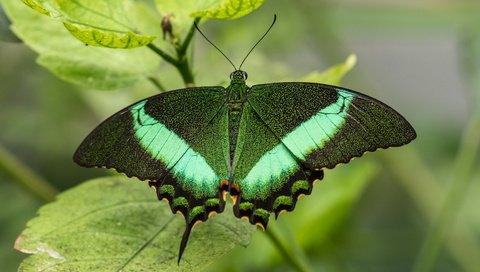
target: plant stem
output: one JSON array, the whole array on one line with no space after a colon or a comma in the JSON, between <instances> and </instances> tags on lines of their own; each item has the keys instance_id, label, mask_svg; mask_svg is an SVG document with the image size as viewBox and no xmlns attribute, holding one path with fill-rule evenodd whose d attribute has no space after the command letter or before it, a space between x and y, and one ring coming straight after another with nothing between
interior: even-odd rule
<instances>
[{"instance_id":1,"label":"plant stem","mask_svg":"<svg viewBox=\"0 0 480 272\"><path fill-rule=\"evenodd\" d=\"M456 159L450 181L451 187L436 221L431 227L423 244L415 266L414 271L423 272L432 270L434 264L443 242L455 220L469 186L476 161L476 157L480 143L480 112L471 118L464 131L460 149Z\"/></svg>"},{"instance_id":2,"label":"plant stem","mask_svg":"<svg viewBox=\"0 0 480 272\"><path fill-rule=\"evenodd\" d=\"M186 55L186 50L183 54L185 55L180 55L179 54L178 59L175 59L153 44L149 44L148 47L155 52L160 56L166 61L173 65L178 71L180 74L185 84L185 86L193 86L194 84L194 78L193 73L190 67L188 59Z\"/></svg>"},{"instance_id":3,"label":"plant stem","mask_svg":"<svg viewBox=\"0 0 480 272\"><path fill-rule=\"evenodd\" d=\"M194 76L190 67L188 59L185 57L182 58L178 66L177 67L176 65L177 69L181 75L183 80L186 87L190 87L194 86Z\"/></svg>"},{"instance_id":4,"label":"plant stem","mask_svg":"<svg viewBox=\"0 0 480 272\"><path fill-rule=\"evenodd\" d=\"M280 253L288 263L290 263L292 267L301 272L308 272L312 271L309 266L309 265L304 262L299 256L290 250L282 243L278 234L278 231L272 226L271 226L264 232L267 236L279 251Z\"/></svg>"},{"instance_id":5,"label":"plant stem","mask_svg":"<svg viewBox=\"0 0 480 272\"><path fill-rule=\"evenodd\" d=\"M189 60L187 56L187 49L191 42L195 32L195 27L193 23L184 41L180 46L176 47L177 59L174 58L152 43L147 46L156 53L166 61L171 64L177 69L181 76L184 82L185 86L189 87L195 84L194 80L194 76L190 66ZM195 23L197 23L201 20L199 18L195 18Z\"/></svg>"},{"instance_id":6,"label":"plant stem","mask_svg":"<svg viewBox=\"0 0 480 272\"><path fill-rule=\"evenodd\" d=\"M30 168L24 164L2 146L0 144L0 171L2 171L12 178L13 181L23 186L31 193L43 201L50 202L54 200L58 192L51 184L42 178L37 174Z\"/></svg>"},{"instance_id":7,"label":"plant stem","mask_svg":"<svg viewBox=\"0 0 480 272\"><path fill-rule=\"evenodd\" d=\"M194 22L188 32L186 37L183 43L177 49L177 53L179 57L181 56L185 56L189 45L190 45L191 42L193 37L196 30L194 23L198 24L200 22L200 18L195 18Z\"/></svg>"},{"instance_id":8,"label":"plant stem","mask_svg":"<svg viewBox=\"0 0 480 272\"><path fill-rule=\"evenodd\" d=\"M166 61L171 64L175 66L177 66L178 62L177 60L152 43L151 43L146 46L149 48L157 54Z\"/></svg>"}]
</instances>

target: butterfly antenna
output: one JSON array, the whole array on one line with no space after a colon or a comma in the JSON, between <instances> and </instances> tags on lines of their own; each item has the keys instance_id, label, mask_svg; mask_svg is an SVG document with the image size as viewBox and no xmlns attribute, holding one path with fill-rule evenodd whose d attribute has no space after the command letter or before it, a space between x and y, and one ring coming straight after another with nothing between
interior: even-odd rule
<instances>
[{"instance_id":1,"label":"butterfly antenna","mask_svg":"<svg viewBox=\"0 0 480 272\"><path fill-rule=\"evenodd\" d=\"M236 66L233 63L218 47L207 38L205 34L201 31L196 22L194 22L195 27L200 34L215 48L224 56L233 67L236 71L237 70Z\"/></svg>"},{"instance_id":2,"label":"butterfly antenna","mask_svg":"<svg viewBox=\"0 0 480 272\"><path fill-rule=\"evenodd\" d=\"M243 64L250 54L255 48L264 38L267 35L274 25L276 21L276 14L274 14L274 18L272 23L269 28L268 28L264 34L255 44L247 54L241 63L239 67L239 71L240 70Z\"/></svg>"}]
</instances>

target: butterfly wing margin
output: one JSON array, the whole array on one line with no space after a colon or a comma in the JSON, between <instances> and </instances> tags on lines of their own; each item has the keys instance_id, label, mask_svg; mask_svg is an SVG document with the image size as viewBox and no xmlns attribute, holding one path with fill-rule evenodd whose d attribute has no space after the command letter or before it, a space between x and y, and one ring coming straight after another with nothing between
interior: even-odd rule
<instances>
[{"instance_id":1,"label":"butterfly wing margin","mask_svg":"<svg viewBox=\"0 0 480 272\"><path fill-rule=\"evenodd\" d=\"M415 130L400 114L382 102L363 94L339 87L313 83L279 83L256 85L251 88L247 97L248 101L266 124L275 134L302 163L312 169L332 168L341 163L346 163L355 157L359 157L367 151L374 151L379 148L385 148L404 145L416 138Z\"/></svg>"}]
</instances>

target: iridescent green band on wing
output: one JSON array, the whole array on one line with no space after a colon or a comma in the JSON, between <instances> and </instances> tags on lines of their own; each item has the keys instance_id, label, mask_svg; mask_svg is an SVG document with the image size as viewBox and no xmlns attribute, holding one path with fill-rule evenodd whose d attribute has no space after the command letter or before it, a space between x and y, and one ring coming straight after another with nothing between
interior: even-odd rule
<instances>
[{"instance_id":1,"label":"iridescent green band on wing","mask_svg":"<svg viewBox=\"0 0 480 272\"><path fill-rule=\"evenodd\" d=\"M144 106L146 102L142 102L135 105L131 108L131 112L134 118L134 124L135 136L139 142L148 152L151 156L163 164L170 170L174 178L178 180L184 187L192 188L191 192L197 197L215 195L220 179L202 156L191 148L188 143L182 139L172 131L145 112Z\"/></svg>"},{"instance_id":2,"label":"iridescent green band on wing","mask_svg":"<svg viewBox=\"0 0 480 272\"><path fill-rule=\"evenodd\" d=\"M284 181L292 174L299 170L299 164L296 160L304 161L307 156L312 152L322 148L342 127L346 120L348 107L353 99L353 95L347 93L343 93L338 95L337 101L319 111L318 113L302 123L289 133L282 138L280 143L261 157L243 180L238 181L241 186L243 195L247 198L258 197L262 199L268 197L271 190L282 186Z\"/></svg>"}]
</instances>

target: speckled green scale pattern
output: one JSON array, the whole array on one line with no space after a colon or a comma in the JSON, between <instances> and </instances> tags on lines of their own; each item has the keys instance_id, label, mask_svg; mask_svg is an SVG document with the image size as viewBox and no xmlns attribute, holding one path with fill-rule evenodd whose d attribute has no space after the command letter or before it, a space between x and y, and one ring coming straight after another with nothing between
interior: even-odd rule
<instances>
[{"instance_id":1,"label":"speckled green scale pattern","mask_svg":"<svg viewBox=\"0 0 480 272\"><path fill-rule=\"evenodd\" d=\"M237 217L245 219L266 229L270 215L293 210L300 195L311 194L314 181L323 179L325 169L330 169L341 163L346 163L368 151L407 144L416 137L415 131L403 117L390 107L371 97L339 87L313 83L276 83L256 85L250 88L245 83L246 73L237 69L231 75L231 84L227 87L203 87L182 89L154 96L135 103L114 115L98 126L83 142L74 155L74 160L84 167L107 167L148 182L155 190L158 198L168 200L173 213L179 212L185 217L186 227L179 249L179 261L184 251L192 228L196 222L207 220L209 216L224 211L226 191L235 199L234 212Z\"/></svg>"}]
</instances>

